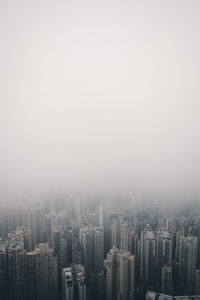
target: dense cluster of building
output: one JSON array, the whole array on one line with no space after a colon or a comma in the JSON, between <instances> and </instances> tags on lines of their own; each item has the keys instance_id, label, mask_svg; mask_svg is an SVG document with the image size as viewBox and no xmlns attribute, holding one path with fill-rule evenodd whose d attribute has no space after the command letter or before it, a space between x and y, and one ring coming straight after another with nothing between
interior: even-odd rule
<instances>
[{"instance_id":1,"label":"dense cluster of building","mask_svg":"<svg viewBox=\"0 0 200 300\"><path fill-rule=\"evenodd\" d=\"M5 300L89 300L93 299L122 300L145 299L149 300L158 299L200 299L196 295L200 295L200 207L195 205L176 207L156 206L151 203L124 201L106 204L99 202L68 198L66 199L35 201L2 206L0 210L0 299Z\"/></svg>"}]
</instances>

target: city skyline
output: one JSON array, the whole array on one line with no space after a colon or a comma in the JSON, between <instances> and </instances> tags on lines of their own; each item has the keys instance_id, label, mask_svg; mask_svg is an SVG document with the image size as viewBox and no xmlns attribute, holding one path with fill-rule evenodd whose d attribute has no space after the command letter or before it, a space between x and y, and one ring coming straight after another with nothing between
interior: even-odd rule
<instances>
[{"instance_id":1,"label":"city skyline","mask_svg":"<svg viewBox=\"0 0 200 300\"><path fill-rule=\"evenodd\" d=\"M5 0L0 0L0 229L0 300L200 300L200 83L200 0Z\"/></svg>"},{"instance_id":2,"label":"city skyline","mask_svg":"<svg viewBox=\"0 0 200 300\"><path fill-rule=\"evenodd\" d=\"M53 200L46 198L31 203L23 202L18 202L14 205L0 205L0 294L2 300L24 300L29 299L42 300L102 300L150 300L156 297L170 299L183 296L191 300L192 295L197 295L195 300L200 298L200 202L181 202L181 206L175 206L169 203L158 205L151 201L144 202L127 199L126 197L112 199L109 203L104 203L98 198L84 198L84 201L75 201L67 196Z\"/></svg>"}]
</instances>

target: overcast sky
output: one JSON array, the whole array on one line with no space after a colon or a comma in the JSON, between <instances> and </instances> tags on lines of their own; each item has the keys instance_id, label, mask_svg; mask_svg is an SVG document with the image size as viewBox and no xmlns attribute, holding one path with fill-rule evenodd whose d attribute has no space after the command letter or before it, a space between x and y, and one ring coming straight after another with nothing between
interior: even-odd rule
<instances>
[{"instance_id":1,"label":"overcast sky","mask_svg":"<svg viewBox=\"0 0 200 300\"><path fill-rule=\"evenodd\" d=\"M46 188L53 186L98 191L109 189L116 191L136 190L150 194L158 191L162 194L200 195L200 0L98 0L56 0L52 1L38 0L0 0L0 182L1 192L29 189Z\"/></svg>"}]
</instances>

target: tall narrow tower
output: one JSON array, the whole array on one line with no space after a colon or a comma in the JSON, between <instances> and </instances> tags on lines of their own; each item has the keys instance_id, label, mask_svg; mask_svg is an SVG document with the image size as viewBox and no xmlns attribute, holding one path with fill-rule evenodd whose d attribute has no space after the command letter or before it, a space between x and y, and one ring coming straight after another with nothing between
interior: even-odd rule
<instances>
[{"instance_id":1,"label":"tall narrow tower","mask_svg":"<svg viewBox=\"0 0 200 300\"><path fill-rule=\"evenodd\" d=\"M93 273L98 273L103 270L104 254L104 241L103 228L100 226L82 226L80 230L80 241L82 249L83 257L83 263L85 267L86 275L86 279L89 284L89 276Z\"/></svg>"},{"instance_id":2,"label":"tall narrow tower","mask_svg":"<svg viewBox=\"0 0 200 300\"><path fill-rule=\"evenodd\" d=\"M180 237L179 246L179 282L180 292L182 293L186 293L190 295L194 293L195 281L195 274L197 266L197 237L192 236L188 236L186 237L182 236Z\"/></svg>"},{"instance_id":3,"label":"tall narrow tower","mask_svg":"<svg viewBox=\"0 0 200 300\"><path fill-rule=\"evenodd\" d=\"M75 283L74 278L72 272L72 268L70 267L66 267L68 268L63 268L62 273L62 300L74 300L74 293Z\"/></svg>"},{"instance_id":4,"label":"tall narrow tower","mask_svg":"<svg viewBox=\"0 0 200 300\"><path fill-rule=\"evenodd\" d=\"M141 275L141 280L147 284L152 284L150 283L155 282L156 276L156 239L155 234L151 229L150 227L146 227L141 233L141 272L140 277Z\"/></svg>"},{"instance_id":5,"label":"tall narrow tower","mask_svg":"<svg viewBox=\"0 0 200 300\"><path fill-rule=\"evenodd\" d=\"M47 244L43 243L45 244L39 244L36 248L36 295L37 293L36 298L38 300L52 300L57 299L58 285L58 262L57 257L54 256L53 249L49 248Z\"/></svg>"},{"instance_id":6,"label":"tall narrow tower","mask_svg":"<svg viewBox=\"0 0 200 300\"><path fill-rule=\"evenodd\" d=\"M107 260L105 265L107 270L107 300L133 300L134 294L134 256L127 251L127 250L112 248L109 252L107 256Z\"/></svg>"}]
</instances>

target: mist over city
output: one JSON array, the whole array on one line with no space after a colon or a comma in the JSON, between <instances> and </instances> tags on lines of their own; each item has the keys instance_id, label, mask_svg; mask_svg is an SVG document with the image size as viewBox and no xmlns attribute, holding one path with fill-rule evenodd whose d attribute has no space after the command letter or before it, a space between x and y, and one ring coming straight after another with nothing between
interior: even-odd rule
<instances>
[{"instance_id":1,"label":"mist over city","mask_svg":"<svg viewBox=\"0 0 200 300\"><path fill-rule=\"evenodd\" d=\"M200 299L200 88L200 2L196 0L81 0L0 0L0 238L0 300L145 300Z\"/></svg>"}]
</instances>

